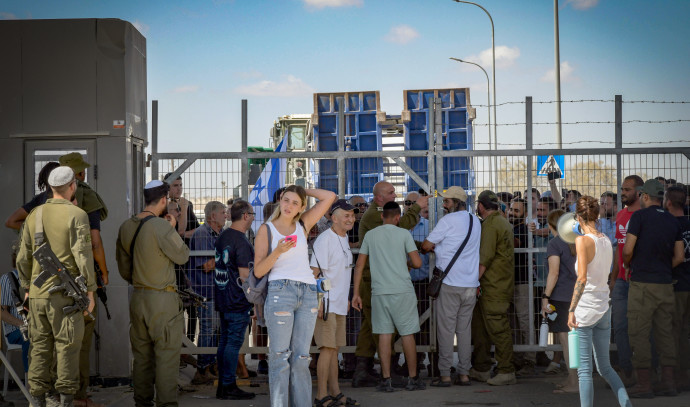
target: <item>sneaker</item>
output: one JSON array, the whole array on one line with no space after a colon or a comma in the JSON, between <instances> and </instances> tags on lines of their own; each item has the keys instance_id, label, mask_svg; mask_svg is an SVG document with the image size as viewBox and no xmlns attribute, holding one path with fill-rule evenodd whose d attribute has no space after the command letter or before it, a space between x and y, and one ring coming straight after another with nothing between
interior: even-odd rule
<instances>
[{"instance_id":1,"label":"sneaker","mask_svg":"<svg viewBox=\"0 0 690 407\"><path fill-rule=\"evenodd\" d=\"M469 375L470 379L481 382L487 382L490 378L490 370L485 372L481 372L476 370L472 367L469 372Z\"/></svg>"},{"instance_id":2,"label":"sneaker","mask_svg":"<svg viewBox=\"0 0 690 407\"><path fill-rule=\"evenodd\" d=\"M493 377L487 380L487 384L495 386L510 385L517 383L516 377L514 372L509 373L500 373Z\"/></svg>"},{"instance_id":3,"label":"sneaker","mask_svg":"<svg viewBox=\"0 0 690 407\"><path fill-rule=\"evenodd\" d=\"M268 373L268 365L267 360L264 359L259 361L257 371L258 374L267 375Z\"/></svg>"},{"instance_id":4,"label":"sneaker","mask_svg":"<svg viewBox=\"0 0 690 407\"><path fill-rule=\"evenodd\" d=\"M515 372L516 377L521 377L534 376L536 373L534 366L530 365L525 365Z\"/></svg>"},{"instance_id":5,"label":"sneaker","mask_svg":"<svg viewBox=\"0 0 690 407\"><path fill-rule=\"evenodd\" d=\"M386 379L382 379L378 385L377 384L376 390L382 392L395 392L396 390L392 385L392 381L390 377Z\"/></svg>"},{"instance_id":6,"label":"sneaker","mask_svg":"<svg viewBox=\"0 0 690 407\"><path fill-rule=\"evenodd\" d=\"M247 400L255 398L255 393L249 392L244 391L237 386L236 383L227 385L223 386L223 387L220 399L227 400Z\"/></svg>"},{"instance_id":7,"label":"sneaker","mask_svg":"<svg viewBox=\"0 0 690 407\"><path fill-rule=\"evenodd\" d=\"M556 374L560 373L561 369L560 364L554 362L550 362L546 369L545 369L544 373L549 374Z\"/></svg>"},{"instance_id":8,"label":"sneaker","mask_svg":"<svg viewBox=\"0 0 690 407\"><path fill-rule=\"evenodd\" d=\"M418 375L415 377L409 377L405 389L409 391L420 390L425 390L426 386L422 378Z\"/></svg>"}]
</instances>

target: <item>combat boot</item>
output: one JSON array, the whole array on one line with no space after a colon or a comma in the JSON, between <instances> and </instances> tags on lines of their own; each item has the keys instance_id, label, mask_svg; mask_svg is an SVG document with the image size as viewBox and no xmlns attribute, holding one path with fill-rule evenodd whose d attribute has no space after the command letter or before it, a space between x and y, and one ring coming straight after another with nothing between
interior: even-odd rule
<instances>
[{"instance_id":1,"label":"combat boot","mask_svg":"<svg viewBox=\"0 0 690 407\"><path fill-rule=\"evenodd\" d=\"M34 400L37 407L46 407L46 395L44 394L40 395L32 395L32 397ZM32 404L34 403L29 403Z\"/></svg>"},{"instance_id":2,"label":"combat boot","mask_svg":"<svg viewBox=\"0 0 690 407\"><path fill-rule=\"evenodd\" d=\"M62 407L74 407L73 401L74 399L74 395L68 394L60 394L60 402L59 406Z\"/></svg>"},{"instance_id":3,"label":"combat boot","mask_svg":"<svg viewBox=\"0 0 690 407\"><path fill-rule=\"evenodd\" d=\"M662 366L662 376L661 380L658 384L653 386L653 391L655 396L662 396L673 397L678 395L674 378L674 367L670 366Z\"/></svg>"},{"instance_id":4,"label":"combat boot","mask_svg":"<svg viewBox=\"0 0 690 407\"><path fill-rule=\"evenodd\" d=\"M357 357L357 363L355 371L353 375L352 382L352 388L367 387L375 387L378 383L378 378L372 376L368 371L368 358L364 357Z\"/></svg>"},{"instance_id":5,"label":"combat boot","mask_svg":"<svg viewBox=\"0 0 690 407\"><path fill-rule=\"evenodd\" d=\"M637 375L637 383L627 391L631 398L654 398L654 392L652 391L651 382L650 369L636 369Z\"/></svg>"}]
</instances>

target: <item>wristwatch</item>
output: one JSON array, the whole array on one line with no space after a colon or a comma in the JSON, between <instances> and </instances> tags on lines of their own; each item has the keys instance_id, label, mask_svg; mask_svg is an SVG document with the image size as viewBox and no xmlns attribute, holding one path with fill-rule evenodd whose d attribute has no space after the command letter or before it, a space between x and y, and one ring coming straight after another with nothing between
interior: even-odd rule
<instances>
[{"instance_id":1,"label":"wristwatch","mask_svg":"<svg viewBox=\"0 0 690 407\"><path fill-rule=\"evenodd\" d=\"M550 296L545 293L542 294L542 299L549 299L550 301Z\"/></svg>"}]
</instances>

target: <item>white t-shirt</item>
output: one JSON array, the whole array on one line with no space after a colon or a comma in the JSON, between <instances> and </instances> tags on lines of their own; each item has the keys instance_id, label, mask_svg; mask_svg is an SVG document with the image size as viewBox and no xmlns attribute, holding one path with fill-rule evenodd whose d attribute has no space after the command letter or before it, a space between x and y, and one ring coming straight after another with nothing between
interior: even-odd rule
<instances>
[{"instance_id":1,"label":"white t-shirt","mask_svg":"<svg viewBox=\"0 0 690 407\"><path fill-rule=\"evenodd\" d=\"M471 235L465 247L442 283L454 287L479 287L479 255L481 232L481 223L475 215L464 210L447 214L441 218L436 226L426 239L435 244L436 266L444 271L466 237L469 227L469 216L474 217Z\"/></svg>"},{"instance_id":2,"label":"white t-shirt","mask_svg":"<svg viewBox=\"0 0 690 407\"><path fill-rule=\"evenodd\" d=\"M347 315L347 307L351 278L353 258L349 245L348 235L338 236L331 227L318 236L313 246L313 252L310 263L311 267L320 267L325 277L331 281L332 285L329 295L329 312L341 315Z\"/></svg>"}]
</instances>

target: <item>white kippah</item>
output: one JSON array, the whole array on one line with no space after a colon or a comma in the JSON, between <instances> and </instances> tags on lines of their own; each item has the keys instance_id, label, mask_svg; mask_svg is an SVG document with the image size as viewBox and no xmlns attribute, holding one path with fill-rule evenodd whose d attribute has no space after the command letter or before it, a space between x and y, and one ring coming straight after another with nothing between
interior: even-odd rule
<instances>
[{"instance_id":1,"label":"white kippah","mask_svg":"<svg viewBox=\"0 0 690 407\"><path fill-rule=\"evenodd\" d=\"M74 174L73 170L69 167L65 166L61 166L52 170L48 178L48 184L52 187L59 187L67 184L74 180Z\"/></svg>"},{"instance_id":2,"label":"white kippah","mask_svg":"<svg viewBox=\"0 0 690 407\"><path fill-rule=\"evenodd\" d=\"M145 189L150 189L162 186L163 184L163 182L159 180L152 180L145 185Z\"/></svg>"}]
</instances>

